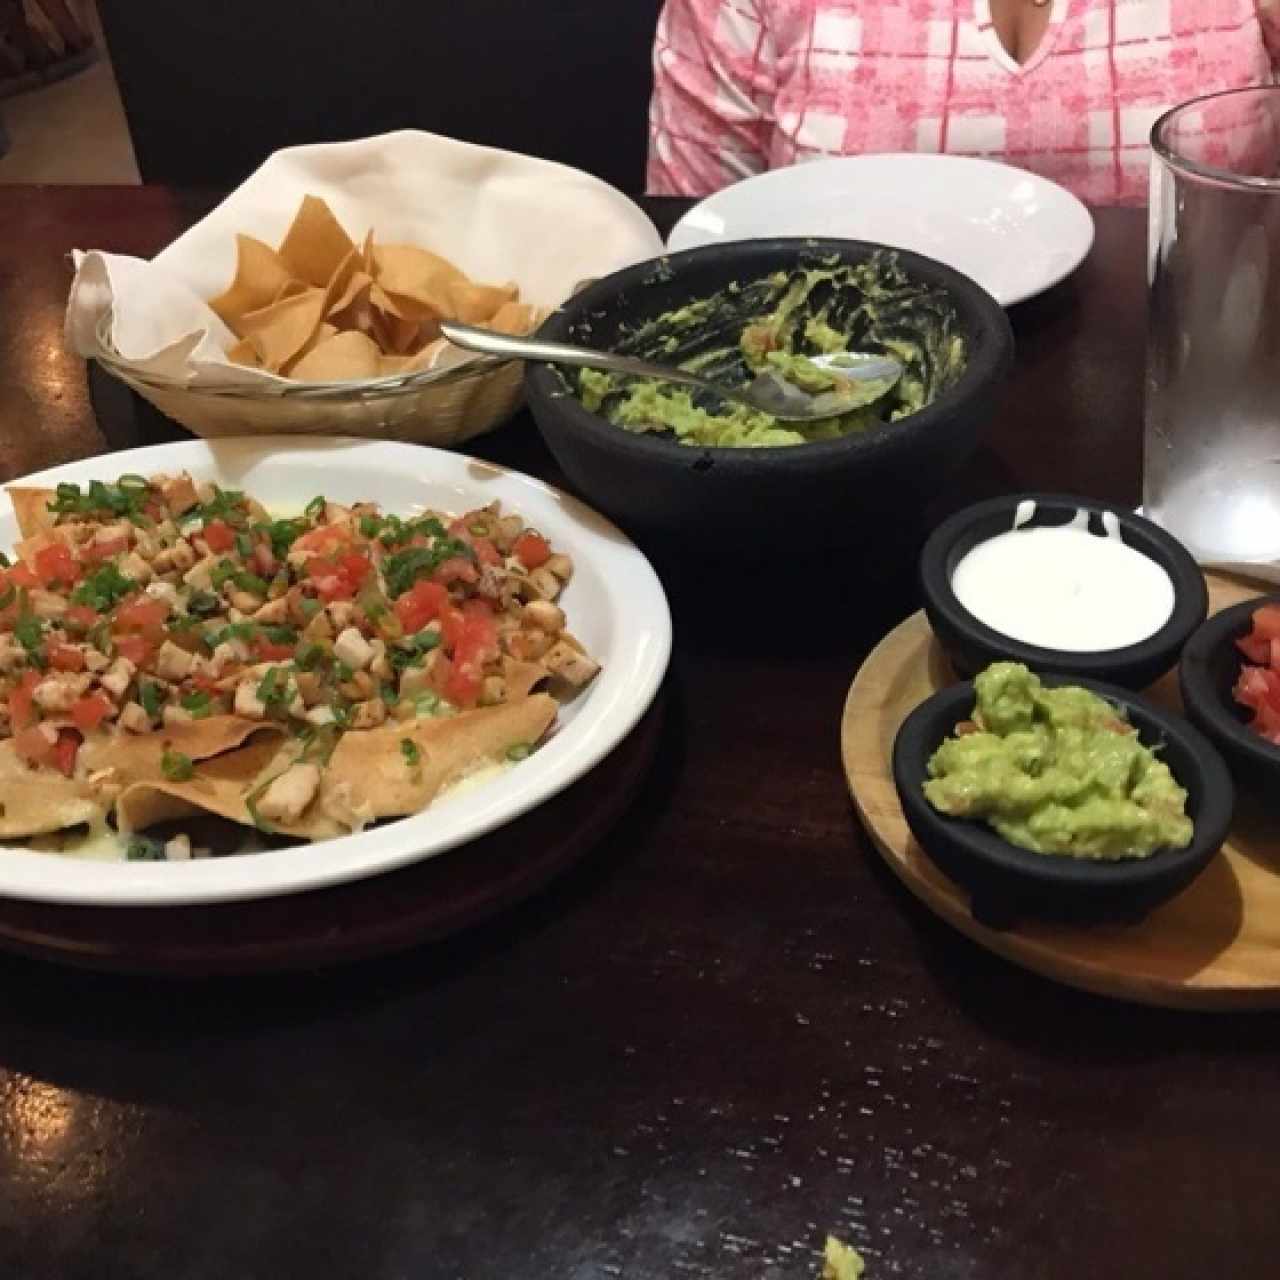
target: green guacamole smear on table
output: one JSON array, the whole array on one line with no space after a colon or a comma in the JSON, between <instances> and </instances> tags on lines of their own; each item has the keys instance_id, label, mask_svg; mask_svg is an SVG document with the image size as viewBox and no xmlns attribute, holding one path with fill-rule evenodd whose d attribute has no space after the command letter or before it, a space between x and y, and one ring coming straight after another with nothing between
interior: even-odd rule
<instances>
[{"instance_id":1,"label":"green guacamole smear on table","mask_svg":"<svg viewBox=\"0 0 1280 1280\"><path fill-rule=\"evenodd\" d=\"M1147 857L1160 848L1186 848L1194 828L1185 811L1187 794L1151 749L1143 744L1120 710L1093 692L1074 686L1047 688L1022 664L1003 662L993 664L975 678L976 701L972 720L939 747L929 760L925 796L936 809L950 816L985 820L1005 841L1037 853L1106 860Z\"/></svg>"},{"instance_id":2,"label":"green guacamole smear on table","mask_svg":"<svg viewBox=\"0 0 1280 1280\"><path fill-rule=\"evenodd\" d=\"M773 416L669 383L586 370L566 374L566 379L586 408L628 431L665 433L684 443L701 446L776 446L836 439L914 414L956 381L966 366L966 347L947 291L910 279L892 252L883 251L854 266L816 255L793 268L744 284L734 282L717 293L662 314L611 344L617 352L677 365L727 385L745 385L763 370L772 370L812 394L834 388L837 376L814 365L811 357L845 352L894 355L905 366L901 380L859 383L846 413L808 423L782 423Z\"/></svg>"}]
</instances>

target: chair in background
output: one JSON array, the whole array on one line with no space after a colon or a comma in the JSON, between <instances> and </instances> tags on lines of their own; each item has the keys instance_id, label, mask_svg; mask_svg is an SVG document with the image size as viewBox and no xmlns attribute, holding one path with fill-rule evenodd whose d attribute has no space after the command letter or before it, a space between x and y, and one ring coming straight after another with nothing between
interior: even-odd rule
<instances>
[{"instance_id":1,"label":"chair in background","mask_svg":"<svg viewBox=\"0 0 1280 1280\"><path fill-rule=\"evenodd\" d=\"M101 14L144 182L233 186L277 148L303 143L340 140L411 127L553 159L587 170L625 190L639 192L643 183L652 39L661 0L468 0L434 5L427 0L300 0L220 0L214 5L167 0L101 0Z\"/></svg>"}]
</instances>

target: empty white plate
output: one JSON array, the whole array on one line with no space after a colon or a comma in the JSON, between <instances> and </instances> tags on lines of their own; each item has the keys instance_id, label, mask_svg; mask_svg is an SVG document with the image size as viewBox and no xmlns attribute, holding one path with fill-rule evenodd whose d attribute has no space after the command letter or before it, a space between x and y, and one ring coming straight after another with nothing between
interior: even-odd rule
<instances>
[{"instance_id":1,"label":"empty white plate","mask_svg":"<svg viewBox=\"0 0 1280 1280\"><path fill-rule=\"evenodd\" d=\"M732 185L700 202L681 219L667 240L670 251L735 240L784 236L830 237L870 241L922 254L956 268L980 284L1006 307L1042 292L1069 275L1087 255L1093 240L1094 222L1084 204L1060 186L1022 169L975 158L927 154L879 154L821 160L775 170Z\"/></svg>"}]
</instances>

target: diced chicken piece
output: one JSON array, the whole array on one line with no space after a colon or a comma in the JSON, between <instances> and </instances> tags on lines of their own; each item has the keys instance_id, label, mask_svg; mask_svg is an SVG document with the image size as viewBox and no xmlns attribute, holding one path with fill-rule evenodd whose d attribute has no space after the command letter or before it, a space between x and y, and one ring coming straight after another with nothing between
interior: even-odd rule
<instances>
[{"instance_id":1,"label":"diced chicken piece","mask_svg":"<svg viewBox=\"0 0 1280 1280\"><path fill-rule=\"evenodd\" d=\"M119 565L120 571L127 577L140 584L146 585L153 576L151 567L146 560L135 551L131 551L121 559Z\"/></svg>"},{"instance_id":2,"label":"diced chicken piece","mask_svg":"<svg viewBox=\"0 0 1280 1280\"><path fill-rule=\"evenodd\" d=\"M289 823L295 822L311 802L319 787L321 773L317 764L301 763L291 766L270 783L257 802L257 813L266 821Z\"/></svg>"},{"instance_id":3,"label":"diced chicken piece","mask_svg":"<svg viewBox=\"0 0 1280 1280\"><path fill-rule=\"evenodd\" d=\"M341 631L350 625L355 614L355 605L349 601L335 601L328 605L326 611L336 631Z\"/></svg>"},{"instance_id":4,"label":"diced chicken piece","mask_svg":"<svg viewBox=\"0 0 1280 1280\"><path fill-rule=\"evenodd\" d=\"M184 473L161 485L160 493L171 514L178 517L198 504L200 500L191 477Z\"/></svg>"},{"instance_id":5,"label":"diced chicken piece","mask_svg":"<svg viewBox=\"0 0 1280 1280\"><path fill-rule=\"evenodd\" d=\"M116 700L122 698L137 670L135 664L123 657L118 657L113 661L108 669L98 677L100 685Z\"/></svg>"},{"instance_id":6,"label":"diced chicken piece","mask_svg":"<svg viewBox=\"0 0 1280 1280\"><path fill-rule=\"evenodd\" d=\"M214 485L208 482L201 482L195 486L198 499L201 504L207 504L212 502L216 496L216 491Z\"/></svg>"},{"instance_id":7,"label":"diced chicken piece","mask_svg":"<svg viewBox=\"0 0 1280 1280\"><path fill-rule=\"evenodd\" d=\"M335 717L329 705L316 705L307 710L303 718L309 723L315 726L320 727L334 722Z\"/></svg>"},{"instance_id":8,"label":"diced chicken piece","mask_svg":"<svg viewBox=\"0 0 1280 1280\"><path fill-rule=\"evenodd\" d=\"M149 733L153 727L150 718L140 703L129 701L121 710L118 721L122 728L132 733L141 734Z\"/></svg>"},{"instance_id":9,"label":"diced chicken piece","mask_svg":"<svg viewBox=\"0 0 1280 1280\"><path fill-rule=\"evenodd\" d=\"M164 853L167 860L176 861L183 861L190 860L192 856L192 849L190 838L185 834L177 834L164 844Z\"/></svg>"},{"instance_id":10,"label":"diced chicken piece","mask_svg":"<svg viewBox=\"0 0 1280 1280\"><path fill-rule=\"evenodd\" d=\"M542 659L555 642L554 637L539 629L519 630L506 638L506 651L513 657L521 661L534 662Z\"/></svg>"},{"instance_id":11,"label":"diced chicken piece","mask_svg":"<svg viewBox=\"0 0 1280 1280\"><path fill-rule=\"evenodd\" d=\"M166 725L184 724L192 722L194 718L191 712L180 706L171 704L164 706L162 714L162 722Z\"/></svg>"},{"instance_id":12,"label":"diced chicken piece","mask_svg":"<svg viewBox=\"0 0 1280 1280\"><path fill-rule=\"evenodd\" d=\"M544 566L532 571L529 575L529 582L536 591L539 597L545 600L555 600L562 590L563 584L560 579Z\"/></svg>"},{"instance_id":13,"label":"diced chicken piece","mask_svg":"<svg viewBox=\"0 0 1280 1280\"><path fill-rule=\"evenodd\" d=\"M34 587L29 593L29 604L31 611L36 617L47 620L61 618L67 613L68 602L65 597L56 593Z\"/></svg>"},{"instance_id":14,"label":"diced chicken piece","mask_svg":"<svg viewBox=\"0 0 1280 1280\"><path fill-rule=\"evenodd\" d=\"M128 520L120 520L107 525L97 526L91 540L91 545L101 546L123 540L127 543L133 544L137 530Z\"/></svg>"},{"instance_id":15,"label":"diced chicken piece","mask_svg":"<svg viewBox=\"0 0 1280 1280\"><path fill-rule=\"evenodd\" d=\"M236 686L233 708L235 714L246 718L262 720L266 718L266 706L256 693L260 682L256 677L242 682Z\"/></svg>"},{"instance_id":16,"label":"diced chicken piece","mask_svg":"<svg viewBox=\"0 0 1280 1280\"><path fill-rule=\"evenodd\" d=\"M26 658L25 651L12 635L8 633L0 633L0 672L9 672L25 664Z\"/></svg>"},{"instance_id":17,"label":"diced chicken piece","mask_svg":"<svg viewBox=\"0 0 1280 1280\"><path fill-rule=\"evenodd\" d=\"M337 686L342 694L353 701L361 701L372 697L375 692L374 682L367 672L357 670L349 680Z\"/></svg>"},{"instance_id":18,"label":"diced chicken piece","mask_svg":"<svg viewBox=\"0 0 1280 1280\"><path fill-rule=\"evenodd\" d=\"M558 634L564 630L566 619L564 612L556 605L547 600L538 600L527 603L523 608L522 617L531 626L552 634Z\"/></svg>"},{"instance_id":19,"label":"diced chicken piece","mask_svg":"<svg viewBox=\"0 0 1280 1280\"><path fill-rule=\"evenodd\" d=\"M86 645L80 648L84 658L86 669L92 673L100 673L108 669L111 664L111 659L96 649Z\"/></svg>"},{"instance_id":20,"label":"diced chicken piece","mask_svg":"<svg viewBox=\"0 0 1280 1280\"><path fill-rule=\"evenodd\" d=\"M210 674L217 678L230 666L247 661L249 654L244 642L238 639L223 641L216 646L209 660Z\"/></svg>"},{"instance_id":21,"label":"diced chicken piece","mask_svg":"<svg viewBox=\"0 0 1280 1280\"><path fill-rule=\"evenodd\" d=\"M260 606L252 615L254 621L261 624L272 625L285 624L289 619L289 601L283 596Z\"/></svg>"},{"instance_id":22,"label":"diced chicken piece","mask_svg":"<svg viewBox=\"0 0 1280 1280\"><path fill-rule=\"evenodd\" d=\"M162 602L168 605L171 610L176 610L180 600L180 594L177 587L173 583L159 581L149 583L144 592L148 597Z\"/></svg>"},{"instance_id":23,"label":"diced chicken piece","mask_svg":"<svg viewBox=\"0 0 1280 1280\"><path fill-rule=\"evenodd\" d=\"M248 617L255 615L262 605L261 597L247 591L237 589L231 591L228 598L230 604L233 609L240 611L243 616Z\"/></svg>"},{"instance_id":24,"label":"diced chicken piece","mask_svg":"<svg viewBox=\"0 0 1280 1280\"><path fill-rule=\"evenodd\" d=\"M85 692L93 678L86 674L59 673L47 677L34 687L33 696L35 704L44 711L56 713L69 711L71 707Z\"/></svg>"},{"instance_id":25,"label":"diced chicken piece","mask_svg":"<svg viewBox=\"0 0 1280 1280\"><path fill-rule=\"evenodd\" d=\"M162 544L160 540L152 531L139 528L134 528L135 550L146 560L150 562L158 555L162 548Z\"/></svg>"},{"instance_id":26,"label":"diced chicken piece","mask_svg":"<svg viewBox=\"0 0 1280 1280\"><path fill-rule=\"evenodd\" d=\"M559 641L549 650L544 659L546 667L554 674L575 687L579 687L589 682L600 670L599 664L564 641Z\"/></svg>"},{"instance_id":27,"label":"diced chicken piece","mask_svg":"<svg viewBox=\"0 0 1280 1280\"><path fill-rule=\"evenodd\" d=\"M163 643L157 656L156 671L162 678L176 682L180 681L190 674L194 665L194 656L166 639Z\"/></svg>"},{"instance_id":28,"label":"diced chicken piece","mask_svg":"<svg viewBox=\"0 0 1280 1280\"><path fill-rule=\"evenodd\" d=\"M173 570L185 575L196 565L197 559L195 551L185 539L179 538L172 545L159 552L152 562L152 568L157 573L165 573ZM207 583L193 583L201 589L207 589ZM212 560L212 556L205 559Z\"/></svg>"},{"instance_id":29,"label":"diced chicken piece","mask_svg":"<svg viewBox=\"0 0 1280 1280\"><path fill-rule=\"evenodd\" d=\"M374 655L373 647L355 627L346 627L338 636L334 643L334 656L355 670L361 670L369 664Z\"/></svg>"},{"instance_id":30,"label":"diced chicken piece","mask_svg":"<svg viewBox=\"0 0 1280 1280\"><path fill-rule=\"evenodd\" d=\"M387 717L385 702L379 697L356 703L352 709L351 722L351 728L358 730L374 728L384 723Z\"/></svg>"},{"instance_id":31,"label":"diced chicken piece","mask_svg":"<svg viewBox=\"0 0 1280 1280\"><path fill-rule=\"evenodd\" d=\"M569 556L561 553L557 553L550 556L542 567L548 571L563 582L567 583L573 575L574 568L572 560Z\"/></svg>"},{"instance_id":32,"label":"diced chicken piece","mask_svg":"<svg viewBox=\"0 0 1280 1280\"><path fill-rule=\"evenodd\" d=\"M380 637L376 637L370 642L373 653L368 668L373 676L379 679L390 679L393 673L387 654L386 642Z\"/></svg>"},{"instance_id":33,"label":"diced chicken piece","mask_svg":"<svg viewBox=\"0 0 1280 1280\"><path fill-rule=\"evenodd\" d=\"M479 701L481 706L491 706L499 704L506 700L506 681L503 676L486 676L483 681Z\"/></svg>"}]
</instances>

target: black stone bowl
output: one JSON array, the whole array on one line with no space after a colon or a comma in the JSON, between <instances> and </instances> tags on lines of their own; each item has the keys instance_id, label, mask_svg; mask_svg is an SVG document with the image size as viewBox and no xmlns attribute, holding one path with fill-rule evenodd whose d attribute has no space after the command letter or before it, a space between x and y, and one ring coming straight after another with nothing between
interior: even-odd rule
<instances>
[{"instance_id":1,"label":"black stone bowl","mask_svg":"<svg viewBox=\"0 0 1280 1280\"><path fill-rule=\"evenodd\" d=\"M1189 552L1163 529L1134 513L1099 501L1060 494L1022 493L983 502L962 510L939 525L926 542L920 558L920 577L925 610L932 628L958 674L969 678L996 660L1018 661L1039 673L1069 674L1101 679L1133 689L1145 688L1174 666L1185 643L1207 615L1208 599L1204 576ZM1066 525L1081 508L1090 512L1090 528L1100 534L1100 512L1112 512L1117 517L1123 541L1161 566L1169 575L1174 589L1174 610L1164 626L1142 642L1120 648L1089 652L1061 650L1023 643L986 626L958 601L950 582L958 563L977 544L1011 529L1018 504L1025 500L1035 500L1037 513L1023 528Z\"/></svg>"},{"instance_id":2,"label":"black stone bowl","mask_svg":"<svg viewBox=\"0 0 1280 1280\"><path fill-rule=\"evenodd\" d=\"M929 758L957 724L972 716L975 689L970 681L953 685L932 696L910 714L899 729L893 749L893 775L905 816L915 839L944 874L970 892L973 918L992 927L1006 928L1025 916L1067 921L1136 920L1186 887L1212 858L1229 832L1235 792L1225 764L1211 744L1190 724L1127 691L1093 680L1043 675L1045 686L1078 685L1089 689L1123 709L1145 745L1156 747L1178 783L1188 791L1187 811L1194 824L1193 840L1185 850L1164 849L1146 858L1106 862L1034 853L1008 843L983 822L950 817L937 812L923 796Z\"/></svg>"},{"instance_id":3,"label":"black stone bowl","mask_svg":"<svg viewBox=\"0 0 1280 1280\"><path fill-rule=\"evenodd\" d=\"M1217 613L1197 630L1184 650L1179 667L1179 683L1185 712L1195 725L1216 744L1240 781L1249 783L1264 794L1276 795L1280 777L1280 749L1247 725L1252 713L1233 700L1232 689L1246 660L1236 646L1236 640L1250 632L1253 612L1263 604L1280 605L1280 595L1249 600Z\"/></svg>"},{"instance_id":4,"label":"black stone bowl","mask_svg":"<svg viewBox=\"0 0 1280 1280\"><path fill-rule=\"evenodd\" d=\"M731 547L738 556L786 544L793 559L817 547L865 545L869 532L900 521L940 488L948 472L971 454L1013 355L1012 331L1002 308L972 280L931 259L862 242L792 238L754 240L695 248L622 270L589 285L543 323L538 337L613 350L643 323L728 286L835 259L855 265L880 252L894 253L910 279L945 289L954 328L967 342L967 364L956 381L919 412L892 423L834 441L762 448L694 447L657 434L633 434L588 411L568 390L562 372L546 364L529 364L526 374L527 400L544 439L575 490L634 535L666 543L700 559L717 548Z\"/></svg>"}]
</instances>

